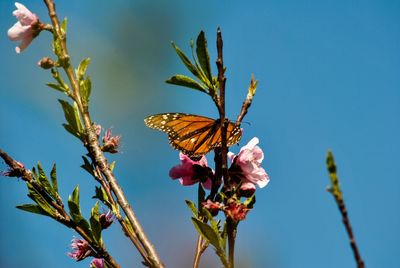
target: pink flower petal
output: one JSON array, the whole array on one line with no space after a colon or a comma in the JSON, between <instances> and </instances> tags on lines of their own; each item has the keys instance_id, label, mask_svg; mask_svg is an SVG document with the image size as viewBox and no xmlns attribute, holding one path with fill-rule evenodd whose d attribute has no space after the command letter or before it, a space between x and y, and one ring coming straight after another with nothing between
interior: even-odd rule
<instances>
[{"instance_id":1,"label":"pink flower petal","mask_svg":"<svg viewBox=\"0 0 400 268\"><path fill-rule=\"evenodd\" d=\"M17 18L18 22L13 25L8 31L8 36L10 40L15 41L22 41L15 49L17 53L19 53L28 47L31 42L32 42L33 38L39 34L40 30L36 30L36 32L32 29L32 25L40 22L37 16L31 12L23 5L19 3L15 3L17 10L14 11L13 14Z\"/></svg>"},{"instance_id":2,"label":"pink flower petal","mask_svg":"<svg viewBox=\"0 0 400 268\"><path fill-rule=\"evenodd\" d=\"M23 51L23 50L29 46L33 39L23 39L19 46L18 45L15 49L16 53L18 53L18 54Z\"/></svg>"},{"instance_id":3,"label":"pink flower petal","mask_svg":"<svg viewBox=\"0 0 400 268\"><path fill-rule=\"evenodd\" d=\"M38 21L38 17L29 10L23 5L19 3L15 3L15 6L18 8L13 13L14 16L20 21L22 25L32 25L32 24L37 22Z\"/></svg>"},{"instance_id":4,"label":"pink flower petal","mask_svg":"<svg viewBox=\"0 0 400 268\"><path fill-rule=\"evenodd\" d=\"M266 186L269 181L268 175L264 169L260 166L262 161L264 158L264 153L258 145L259 141L257 136L249 141L249 143L242 147L239 153L236 157L234 165L239 167L241 171L242 181L243 184L250 183L257 185L261 188ZM230 155L232 160L235 156Z\"/></svg>"},{"instance_id":5,"label":"pink flower petal","mask_svg":"<svg viewBox=\"0 0 400 268\"><path fill-rule=\"evenodd\" d=\"M187 156L180 152L179 156L181 163L171 168L169 172L169 176L173 179L179 179L180 184L185 186L192 185L199 182L199 177L195 173L194 164L202 167L207 168L207 161L204 155L199 161L194 161ZM210 189L212 184L211 178L207 178L202 184L206 189Z\"/></svg>"}]
</instances>

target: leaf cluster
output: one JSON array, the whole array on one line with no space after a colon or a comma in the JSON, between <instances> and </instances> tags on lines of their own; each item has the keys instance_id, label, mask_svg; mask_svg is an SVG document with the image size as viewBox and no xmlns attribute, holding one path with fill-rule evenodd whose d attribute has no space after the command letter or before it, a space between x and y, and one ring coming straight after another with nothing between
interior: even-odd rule
<instances>
[{"instance_id":1,"label":"leaf cluster","mask_svg":"<svg viewBox=\"0 0 400 268\"><path fill-rule=\"evenodd\" d=\"M172 45L176 52L179 57L188 70L194 75L194 79L187 76L181 74L175 75L170 78L166 81L167 83L194 89L209 95L216 101L218 97L218 90L219 86L218 83L217 78L212 76L212 73L210 61L210 57L208 51L207 42L204 31L201 31L196 40L196 48L193 41L190 42L190 44L192 55L192 62L189 58L173 41Z\"/></svg>"}]
</instances>

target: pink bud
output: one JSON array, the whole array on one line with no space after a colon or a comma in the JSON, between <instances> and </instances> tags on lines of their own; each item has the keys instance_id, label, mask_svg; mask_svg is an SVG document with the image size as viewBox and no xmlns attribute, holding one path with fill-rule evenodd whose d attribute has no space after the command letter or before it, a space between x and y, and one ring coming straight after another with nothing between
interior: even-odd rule
<instances>
[{"instance_id":1,"label":"pink bud","mask_svg":"<svg viewBox=\"0 0 400 268\"><path fill-rule=\"evenodd\" d=\"M41 59L38 63L39 66L44 69L48 69L53 68L56 64L52 59L48 57L45 57Z\"/></svg>"},{"instance_id":2,"label":"pink bud","mask_svg":"<svg viewBox=\"0 0 400 268\"><path fill-rule=\"evenodd\" d=\"M247 214L250 209L248 208L243 204L233 200L227 203L229 204L224 208L224 211L227 217L231 218L233 221L238 222L244 220Z\"/></svg>"},{"instance_id":3,"label":"pink bud","mask_svg":"<svg viewBox=\"0 0 400 268\"><path fill-rule=\"evenodd\" d=\"M114 154L114 153L118 153L118 149L120 145L120 142L121 136L112 136L112 134L111 129L108 129L105 133L102 140L103 140L103 144L102 149L103 152L108 152Z\"/></svg>"},{"instance_id":4,"label":"pink bud","mask_svg":"<svg viewBox=\"0 0 400 268\"><path fill-rule=\"evenodd\" d=\"M94 258L90 264L90 268L104 268L104 260L99 258Z\"/></svg>"},{"instance_id":5,"label":"pink bud","mask_svg":"<svg viewBox=\"0 0 400 268\"><path fill-rule=\"evenodd\" d=\"M219 210L223 208L223 205L218 202L212 202L211 200L207 200L207 201L202 203L203 208L207 209L211 214L211 215L215 216L217 215Z\"/></svg>"},{"instance_id":6,"label":"pink bud","mask_svg":"<svg viewBox=\"0 0 400 268\"><path fill-rule=\"evenodd\" d=\"M102 229L106 229L113 223L114 217L114 216L110 210L106 213L102 213L99 217L99 219Z\"/></svg>"},{"instance_id":7,"label":"pink bud","mask_svg":"<svg viewBox=\"0 0 400 268\"><path fill-rule=\"evenodd\" d=\"M9 167L8 170L4 171L5 172L0 172L0 175L10 177L20 177L22 174L24 167L25 169L24 164L20 163L21 162L16 162L18 167L15 168Z\"/></svg>"}]
</instances>

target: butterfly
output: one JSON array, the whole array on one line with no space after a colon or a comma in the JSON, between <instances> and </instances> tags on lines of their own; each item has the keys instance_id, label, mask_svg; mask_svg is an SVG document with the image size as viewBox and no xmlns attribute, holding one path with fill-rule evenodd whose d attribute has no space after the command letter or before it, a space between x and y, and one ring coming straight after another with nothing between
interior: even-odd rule
<instances>
[{"instance_id":1,"label":"butterfly","mask_svg":"<svg viewBox=\"0 0 400 268\"><path fill-rule=\"evenodd\" d=\"M174 148L182 152L189 157L194 159L199 158L203 155L216 148L221 146L221 124L220 119L214 119L198 115L179 113L165 113L148 116L144 120L145 124L150 128L156 129L167 133L170 145ZM239 124L228 121L227 130L227 147L238 143L241 138L242 132Z\"/></svg>"}]
</instances>

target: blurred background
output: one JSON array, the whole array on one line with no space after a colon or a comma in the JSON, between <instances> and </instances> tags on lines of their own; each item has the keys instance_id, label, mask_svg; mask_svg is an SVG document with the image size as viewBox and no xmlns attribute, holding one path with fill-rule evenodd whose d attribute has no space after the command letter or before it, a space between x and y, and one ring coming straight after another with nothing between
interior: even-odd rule
<instances>
[{"instance_id":1,"label":"blurred background","mask_svg":"<svg viewBox=\"0 0 400 268\"><path fill-rule=\"evenodd\" d=\"M358 244L367 267L400 268L400 179L399 175L400 125L400 2L387 0L355 1L277 1L243 1L221 0L187 1L116 1L56 1L59 17L68 17L68 43L74 64L86 57L93 59L88 71L93 83L90 109L94 121L122 136L122 153L108 157L117 162L115 173L145 230L168 267L191 267L196 237L184 199L196 200L196 187L183 187L168 177L169 168L179 163L178 153L169 146L165 134L146 128L142 119L151 114L165 112L185 112L216 117L217 111L208 97L196 91L165 84L166 79L177 73L188 74L169 43L173 40L186 52L190 52L189 39L196 38L201 29L206 32L213 63L216 55L215 42L216 30L219 25L223 33L225 63L227 67L227 110L229 118L236 119L253 72L259 83L256 97L243 125L244 131L241 147L256 135L265 154L263 165L272 179L267 187L258 190L256 207L239 226L237 241L237 267L273 267L284 268L307 267L356 267L339 212L333 199L325 190L329 182L325 164L326 150L333 149L347 206ZM47 172L57 162L60 191L65 202L76 184L80 184L83 213L88 216L93 203L94 185L92 179L79 167L84 149L78 140L63 129L64 117L57 99L65 96L43 85L52 80L49 72L38 68L36 64L40 58L51 55L50 35L44 32L19 56L14 51L16 44L8 40L7 31L15 22L13 1L0 1L0 100L0 147L30 168L40 160ZM20 180L0 177L0 238L0 267L89 267L89 260L76 263L67 256L70 240L76 234L48 218L15 210L16 205L28 203L25 184ZM140 258L120 231L117 223L104 233L109 250L123 267L141 267ZM49 22L43 1L22 2L45 22ZM210 247L202 259L201 267L222 267ZM240 146L233 146L230 151L239 152ZM6 170L5 164L0 162L0 170Z\"/></svg>"}]
</instances>

